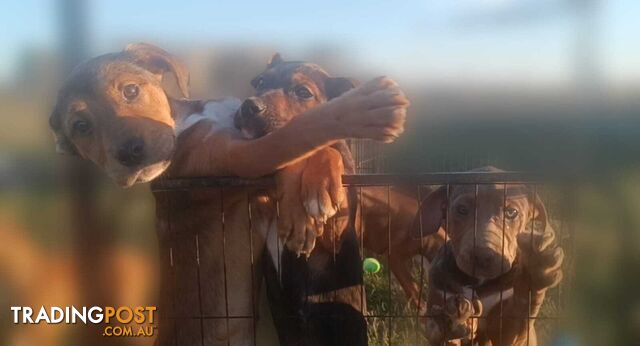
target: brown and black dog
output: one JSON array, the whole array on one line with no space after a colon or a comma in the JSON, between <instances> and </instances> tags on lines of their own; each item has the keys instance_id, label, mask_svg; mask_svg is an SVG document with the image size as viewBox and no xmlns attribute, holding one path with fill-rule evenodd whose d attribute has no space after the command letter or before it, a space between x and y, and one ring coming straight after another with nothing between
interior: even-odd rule
<instances>
[{"instance_id":1,"label":"brown and black dog","mask_svg":"<svg viewBox=\"0 0 640 346\"><path fill-rule=\"evenodd\" d=\"M391 269L412 302L417 305L419 298L419 287L410 274L409 262L415 255L424 255L428 264L444 241L444 232L431 234L420 239L414 239L412 230L418 210L418 199L400 190L374 187L361 189L361 201L344 199L341 175L355 173L353 159L345 142L339 142L333 146L324 148L297 164L289 166L278 173L279 189L298 188L303 192L291 196L301 196L302 201L281 203L281 210L290 204L297 207L305 205L308 223L293 227L286 221L280 223L281 235L300 234L297 238L305 240L303 251L308 252L313 249L317 236L321 246L310 257L321 256L317 253L343 252L344 243L342 237L348 225L346 213L331 218L337 211L336 204L343 210L352 209L355 234L351 236L355 240L361 239L366 249L380 255L388 254ZM300 114L329 100L354 87L356 83L352 79L331 76L318 65L299 61L284 61L277 53L271 60L265 71L256 77L252 83L256 90L256 96L245 100L235 119L236 126L244 133L252 137L265 135L286 124ZM357 289L357 295L349 295L351 300L356 299L359 310L361 290ZM316 192L317 186L327 186L328 195ZM359 252L359 244L354 243L352 251ZM325 271L326 267L315 269ZM304 209L296 212L304 214ZM293 246L296 252L300 247Z\"/></svg>"},{"instance_id":2,"label":"brown and black dog","mask_svg":"<svg viewBox=\"0 0 640 346\"><path fill-rule=\"evenodd\" d=\"M476 187L472 185L454 185L440 188L427 196L421 206L423 234L435 232L442 227L447 229L448 241L438 252L429 272L430 289L427 304L427 314L426 329L429 340L435 344L468 344L472 338L481 345L536 345L535 318L538 314L547 290L557 285L562 279L563 250L554 242L555 234L542 201L529 186L518 184L487 184ZM494 167L486 167L475 171L492 172L502 172Z\"/></svg>"},{"instance_id":3,"label":"brown and black dog","mask_svg":"<svg viewBox=\"0 0 640 346\"><path fill-rule=\"evenodd\" d=\"M349 239L332 242L335 227L342 234L349 221L348 205L341 180L342 174L355 172L350 152L344 140L319 150L309 157L285 168L276 173L277 197L280 211L285 211L284 215L295 215L301 222L285 217L275 218L275 206L271 215L272 225L277 225L278 233L273 226L267 237L269 260L265 260L267 290L281 345L363 345L367 343L366 323L362 315L362 279L361 262L357 240L354 234ZM315 64L285 61L276 53L269 62L265 71L251 81L257 94L245 100L235 116L236 127L249 138L264 136L283 126L300 114L318 106L355 87L347 78L332 77ZM282 252L278 251L278 236L288 240ZM320 239L324 246L315 249L316 238ZM345 212L335 216L339 209ZM301 253L305 254L305 258L298 258Z\"/></svg>"},{"instance_id":4,"label":"brown and black dog","mask_svg":"<svg viewBox=\"0 0 640 346\"><path fill-rule=\"evenodd\" d=\"M284 168L276 173L278 189L279 210L284 212L279 219L278 229L282 238L288 240L286 246L294 252L309 254L315 245L316 238L323 234L324 223L341 208L346 208L346 195L342 186L341 177L345 172L351 174L355 173L353 160L345 141L339 141L331 146L325 147L306 158ZM251 84L255 89L256 95L245 100L234 118L235 126L249 139L259 138L280 128L297 116L343 94L355 87L351 80L339 77L332 77L317 65L309 63L283 61L279 54L275 54L268 63L266 70L252 80ZM340 225L345 226L344 217L339 219ZM398 112L399 117L404 116Z\"/></svg>"},{"instance_id":5,"label":"brown and black dog","mask_svg":"<svg viewBox=\"0 0 640 346\"><path fill-rule=\"evenodd\" d=\"M188 100L188 70L174 57L163 50L147 44L133 44L121 52L102 55L77 66L62 86L50 121L59 151L76 154L95 163L123 187L164 177L228 176L255 177L266 175L300 161L327 146L345 138L368 138L391 142L402 130L408 103L396 83L387 78L378 78L318 107L313 108L267 136L248 140L233 125L233 116L240 105L238 100L200 101ZM252 269L263 252L266 230L257 228L260 236L252 237L251 228L256 228L247 217L251 195L244 187L173 192L155 192L158 234L162 257L159 344L207 344L224 341L233 345L254 345L253 328L258 274ZM162 86L163 74L175 75L182 98L171 98ZM194 314L222 317L203 320L193 319Z\"/></svg>"}]
</instances>

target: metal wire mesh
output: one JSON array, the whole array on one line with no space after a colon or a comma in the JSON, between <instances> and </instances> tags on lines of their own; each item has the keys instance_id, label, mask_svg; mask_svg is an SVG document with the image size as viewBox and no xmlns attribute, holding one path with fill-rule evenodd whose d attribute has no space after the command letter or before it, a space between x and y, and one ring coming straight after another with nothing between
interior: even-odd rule
<instances>
[{"instance_id":1,"label":"metal wire mesh","mask_svg":"<svg viewBox=\"0 0 640 346\"><path fill-rule=\"evenodd\" d=\"M252 344L260 344L256 333L259 306L255 264L256 228L261 227L250 202L256 189L268 189L273 183L272 179L249 180L233 178L166 179L153 184L152 188L156 194L186 194L195 190L215 191L219 196L219 209L210 213L222 230L221 234L172 229L161 244L166 286L161 293L159 344L189 345L196 344L235 344L226 336L238 330L249 336ZM511 172L488 173L484 172L438 173L412 175L366 174L344 176L344 185L355 189L360 197L368 189L386 189L387 221L387 251L383 254L374 253L364 246L363 232L358 233L360 255L365 257L374 256L382 262L382 271L377 274L364 274L364 283L360 288L360 304L367 326L369 345L429 345L424 333L424 319L432 316L419 307L409 303L388 266L394 253L390 250L393 235L390 191L398 184L413 186L416 201L421 201L425 194L440 186L445 186L448 196L451 187L461 185L473 186L477 200L479 187L492 184L502 186L506 204L508 188L517 184L531 187L532 194L540 194L545 202L559 243L568 255L563 266L565 272L570 272L573 231L567 221L567 191L544 186L542 178L523 173ZM246 207L245 213L249 232L246 236L247 261L243 263L250 265L251 279L250 285L251 294L246 296L251 308L243 310L229 304L230 294L237 296L238 292L230 292L228 285L228 265L227 233L235 231L225 221L225 214L231 210L224 197L230 189L242 190L246 196L242 202ZM503 313L504 301L500 291L499 311L500 329L503 321L510 319L536 320L538 340L548 340L555 333L565 301L563 295L570 280L567 275L562 283L549 291L538 316L510 316ZM409 263L412 277L419 287L419 302L426 298L430 288L424 256L417 256ZM222 271L223 281L213 285L202 277ZM172 203L180 203L181 197L173 196L167 210L158 211L172 214ZM474 252L478 217L476 204L474 211ZM223 297L224 305L214 305L212 297ZM215 251L206 251L207 255L203 255L202 247L215 247ZM364 205L359 197L360 215L364 215ZM284 245L278 241L277 252L281 255ZM275 265L279 273L281 264L279 255ZM335 263L336 248L334 235L334 259ZM487 316L473 317L480 321ZM505 244L503 223L503 254ZM376 171L375 166L369 166L369 170ZM420 222L420 235L422 238L422 222ZM531 220L530 228L536 227Z\"/></svg>"}]
</instances>

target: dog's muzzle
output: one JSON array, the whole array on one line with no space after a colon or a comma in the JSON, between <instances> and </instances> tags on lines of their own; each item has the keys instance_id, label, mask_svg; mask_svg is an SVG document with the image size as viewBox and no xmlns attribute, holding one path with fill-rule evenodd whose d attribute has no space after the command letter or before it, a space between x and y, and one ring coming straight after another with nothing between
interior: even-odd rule
<instances>
[{"instance_id":1,"label":"dog's muzzle","mask_svg":"<svg viewBox=\"0 0 640 346\"><path fill-rule=\"evenodd\" d=\"M141 164L145 158L145 144L143 138L131 138L124 143L117 149L116 154L116 158L123 166L128 167L133 167L137 166Z\"/></svg>"},{"instance_id":2,"label":"dog's muzzle","mask_svg":"<svg viewBox=\"0 0 640 346\"><path fill-rule=\"evenodd\" d=\"M265 111L266 107L263 102L259 99L254 97L250 97L242 103L240 108L242 116L247 117L255 117L261 115Z\"/></svg>"},{"instance_id":3,"label":"dog's muzzle","mask_svg":"<svg viewBox=\"0 0 640 346\"><path fill-rule=\"evenodd\" d=\"M244 136L251 139L260 137L266 134L267 125L264 116L267 106L258 98L254 97L250 97L243 102L240 107L234 118L234 126L243 132Z\"/></svg>"},{"instance_id":4,"label":"dog's muzzle","mask_svg":"<svg viewBox=\"0 0 640 346\"><path fill-rule=\"evenodd\" d=\"M491 279L503 274L511 269L512 264L507 257L494 249L487 247L479 246L474 249L466 249L456 256L456 261L459 268L468 275L478 278L485 279Z\"/></svg>"}]
</instances>

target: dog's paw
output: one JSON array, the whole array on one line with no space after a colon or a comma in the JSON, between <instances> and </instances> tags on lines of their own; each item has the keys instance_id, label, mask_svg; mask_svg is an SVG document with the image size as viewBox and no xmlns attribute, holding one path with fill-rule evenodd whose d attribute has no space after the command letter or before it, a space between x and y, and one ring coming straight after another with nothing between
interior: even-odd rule
<instances>
[{"instance_id":1,"label":"dog's paw","mask_svg":"<svg viewBox=\"0 0 640 346\"><path fill-rule=\"evenodd\" d=\"M452 295L447 298L444 310L445 314L453 321L459 322L463 322L471 317L478 316L482 314L482 306L479 300L474 299L473 302L462 295Z\"/></svg>"},{"instance_id":2,"label":"dog's paw","mask_svg":"<svg viewBox=\"0 0 640 346\"><path fill-rule=\"evenodd\" d=\"M409 102L405 95L396 82L386 77L379 77L351 90L327 104L330 108L330 112L339 123L337 129L344 138L363 138L372 139L389 143L394 141L404 130L404 125Z\"/></svg>"},{"instance_id":3,"label":"dog's paw","mask_svg":"<svg viewBox=\"0 0 640 346\"><path fill-rule=\"evenodd\" d=\"M276 178L278 205L278 213L277 226L280 239L284 242L288 249L299 255L304 254L309 255L315 246L316 239L319 233L322 233L322 228L317 226L313 219L307 214L301 196L301 191L302 173L306 163L302 161L284 168L276 173Z\"/></svg>"},{"instance_id":4,"label":"dog's paw","mask_svg":"<svg viewBox=\"0 0 640 346\"><path fill-rule=\"evenodd\" d=\"M448 329L447 338L451 340L467 338L471 338L475 333L477 329L477 320L473 318L482 315L482 305L480 300L475 299L472 301L461 295L454 295L447 298L444 309L444 313L448 318L450 324Z\"/></svg>"},{"instance_id":5,"label":"dog's paw","mask_svg":"<svg viewBox=\"0 0 640 346\"><path fill-rule=\"evenodd\" d=\"M543 232L537 231L518 234L518 241L519 248L522 258L524 272L532 290L537 290L539 291L554 287L559 284L562 279L563 274L561 268L564 257L564 253L561 247L557 246L554 240L556 234L552 231Z\"/></svg>"},{"instance_id":6,"label":"dog's paw","mask_svg":"<svg viewBox=\"0 0 640 346\"><path fill-rule=\"evenodd\" d=\"M309 217L299 198L291 198L296 196L285 195L279 202L278 219L278 231L279 235L289 250L295 253L299 256L303 254L308 256L315 246L315 240L318 234L314 220Z\"/></svg>"},{"instance_id":7,"label":"dog's paw","mask_svg":"<svg viewBox=\"0 0 640 346\"><path fill-rule=\"evenodd\" d=\"M336 214L340 208L346 207L346 195L344 187L342 185L342 175L344 172L342 158L339 152L332 148L325 148L309 158L302 174L301 192L303 203L308 215L319 225L325 224L328 219ZM318 235L323 235L321 230Z\"/></svg>"}]
</instances>

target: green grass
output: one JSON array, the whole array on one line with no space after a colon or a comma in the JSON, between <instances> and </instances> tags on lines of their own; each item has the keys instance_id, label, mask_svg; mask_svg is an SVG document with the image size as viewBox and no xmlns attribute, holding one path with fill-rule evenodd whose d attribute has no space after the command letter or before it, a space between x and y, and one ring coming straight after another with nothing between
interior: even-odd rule
<instances>
[{"instance_id":1,"label":"green grass","mask_svg":"<svg viewBox=\"0 0 640 346\"><path fill-rule=\"evenodd\" d=\"M366 317L368 324L369 341L371 345L403 345L426 344L426 339L421 331L417 316L418 316L416 308L409 304L403 291L394 276L389 274L387 259L383 256L378 257L383 267L377 274L365 274L364 279L367 298L367 307L368 313ZM419 273L418 266L414 265L413 272L414 277L419 283ZM423 291L424 297L428 289L425 276Z\"/></svg>"}]
</instances>

